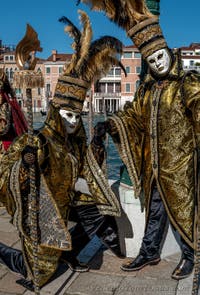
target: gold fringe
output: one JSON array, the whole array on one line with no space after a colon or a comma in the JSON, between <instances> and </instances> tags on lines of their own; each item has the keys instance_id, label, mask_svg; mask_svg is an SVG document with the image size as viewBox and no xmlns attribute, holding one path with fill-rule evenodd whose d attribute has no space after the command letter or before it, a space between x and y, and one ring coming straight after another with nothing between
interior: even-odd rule
<instances>
[{"instance_id":1,"label":"gold fringe","mask_svg":"<svg viewBox=\"0 0 200 295\"><path fill-rule=\"evenodd\" d=\"M44 87L44 80L41 72L40 71L26 70L21 70L23 71L18 71L14 73L13 82L15 88L36 88Z\"/></svg>"}]
</instances>

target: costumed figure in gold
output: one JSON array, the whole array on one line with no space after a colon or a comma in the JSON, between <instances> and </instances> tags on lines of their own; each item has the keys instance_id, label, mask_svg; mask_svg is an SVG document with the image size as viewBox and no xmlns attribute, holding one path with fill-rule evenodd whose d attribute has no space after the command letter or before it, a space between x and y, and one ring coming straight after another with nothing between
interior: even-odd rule
<instances>
[{"instance_id":1,"label":"costumed figure in gold","mask_svg":"<svg viewBox=\"0 0 200 295\"><path fill-rule=\"evenodd\" d=\"M92 42L92 31L90 21L86 13L80 10L79 15L84 28L82 32L73 25L67 18L62 18L67 25L65 29L74 39L72 46L74 50L70 64L66 64L61 75L58 80L53 98L43 127L34 133L32 146L28 144L28 133L21 137L12 144L2 159L0 175L1 200L5 205L8 212L12 217L12 221L19 231L22 247L22 253L14 249L0 247L0 253L7 265L13 270L21 273L29 279L34 281L34 267L33 242L31 234L30 211L29 202L30 182L29 167L34 164L36 172L36 178L35 185L36 189L37 221L38 243L37 256L39 288L47 283L56 270L63 253L69 250L70 255L64 256L65 261L74 271L88 271L88 266L71 259L72 251L76 244L68 229L68 218L71 208L79 205L80 212L87 221L87 213L81 206L96 206L89 207L92 211L90 225L88 222L88 231L94 227L92 223L97 224L98 229L105 224L103 215L120 216L120 204L108 185L108 194L106 187L107 183L100 167L101 163L95 162L95 169L100 170L99 174L92 175L91 169L85 159L87 140L81 117L81 113L86 94L92 82L108 72L112 65L121 66L119 55L122 51L122 44L118 39L106 36ZM83 177L87 175L90 194L86 195L80 192L75 192L75 184L79 176ZM84 247L88 240L80 244L82 240L80 235L79 248ZM106 244L106 234L105 229L100 231L100 236L104 235ZM104 194L98 182L105 183ZM10 263L14 256L16 264ZM26 287L32 289L31 285L27 283ZM97 223L100 216L101 223ZM114 241L116 243L117 232ZM104 153L103 147L100 152Z\"/></svg>"},{"instance_id":2,"label":"costumed figure in gold","mask_svg":"<svg viewBox=\"0 0 200 295\"><path fill-rule=\"evenodd\" d=\"M197 150L200 146L200 75L192 72L184 73L178 51L173 53L168 47L161 30L158 19L148 11L143 0L111 1L81 0L90 5L93 10L103 10L111 20L124 29L141 53L148 66L148 72L137 91L135 98L132 103L125 104L124 110L114 115L107 121L96 126L96 134L92 142L96 145L101 142L100 135L105 135L102 129L110 134L115 142L123 161L126 166L133 185L136 197L140 197L146 210L146 227L139 255L127 264L123 264L121 268L125 271L136 271L146 266L159 263L162 243L168 218L175 231L179 232L182 255L179 263L171 275L176 280L182 279L191 274L194 264L195 232L195 209L196 197L199 192L197 188Z\"/></svg>"}]
</instances>

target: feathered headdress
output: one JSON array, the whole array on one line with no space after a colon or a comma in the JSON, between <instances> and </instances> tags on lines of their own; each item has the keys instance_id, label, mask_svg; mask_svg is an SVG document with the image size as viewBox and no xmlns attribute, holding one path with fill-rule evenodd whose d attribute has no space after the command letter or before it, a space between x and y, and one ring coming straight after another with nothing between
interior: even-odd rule
<instances>
[{"instance_id":1,"label":"feathered headdress","mask_svg":"<svg viewBox=\"0 0 200 295\"><path fill-rule=\"evenodd\" d=\"M107 36L102 37L92 42L92 30L90 21L88 15L83 11L79 9L80 19L84 29L81 32L68 18L64 17L60 18L60 21L66 24L65 30L74 40L72 47L74 50L70 64L66 64L63 69L63 73L58 79L54 95L53 102L63 108L65 107L74 110L82 110L83 104L87 91L91 85L91 83L107 73L112 65L116 65L121 67L125 71L124 67L119 60L119 56L122 52L123 44L117 39L113 37Z\"/></svg>"},{"instance_id":2,"label":"feathered headdress","mask_svg":"<svg viewBox=\"0 0 200 295\"><path fill-rule=\"evenodd\" d=\"M104 11L110 20L126 30L127 34L133 41L136 46L140 51L144 58L148 57L150 55L157 50L167 47L167 45L162 33L161 29L159 25L158 18L149 11L146 5L144 0L78 0L77 3L78 4L82 2L89 5L92 10L100 11Z\"/></svg>"}]
</instances>

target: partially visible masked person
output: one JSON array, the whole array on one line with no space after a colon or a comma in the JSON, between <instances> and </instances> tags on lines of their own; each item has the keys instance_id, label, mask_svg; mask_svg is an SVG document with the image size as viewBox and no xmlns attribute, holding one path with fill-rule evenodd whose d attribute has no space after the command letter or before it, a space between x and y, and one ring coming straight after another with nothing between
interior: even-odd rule
<instances>
[{"instance_id":1,"label":"partially visible masked person","mask_svg":"<svg viewBox=\"0 0 200 295\"><path fill-rule=\"evenodd\" d=\"M0 158L8 148L12 142L16 137L21 135L26 132L27 132L28 128L27 127L27 123L24 115L17 101L16 97L4 70L2 67L0 70Z\"/></svg>"}]
</instances>

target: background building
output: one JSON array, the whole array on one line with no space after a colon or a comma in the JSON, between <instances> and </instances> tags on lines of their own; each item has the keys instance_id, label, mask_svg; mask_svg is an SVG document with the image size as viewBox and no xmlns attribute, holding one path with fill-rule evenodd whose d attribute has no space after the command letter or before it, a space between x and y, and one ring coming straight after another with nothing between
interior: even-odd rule
<instances>
[{"instance_id":1,"label":"background building","mask_svg":"<svg viewBox=\"0 0 200 295\"><path fill-rule=\"evenodd\" d=\"M141 55L137 48L133 45L123 47L123 53L121 57L121 61L126 70L127 75L126 77L120 67L113 67L107 75L95 83L88 92L83 111L88 112L90 108L94 113L113 113L123 108L124 104L128 101L132 101L134 97L137 88L140 82L141 64ZM53 97L57 80L60 74L62 73L64 64L70 62L72 54L68 54L58 53L57 50L52 50L51 55L46 59L39 59L35 70L40 69L43 74L44 80L44 88L40 88L34 89L32 93L33 101L33 112L47 111L48 107L48 103ZM186 47L180 47L184 71L193 70L200 72L200 43L193 43ZM6 73L12 85L14 72L18 70L15 59L15 45L3 45L0 39L0 67L4 67ZM22 108L26 111L26 94L25 89L15 89L17 98Z\"/></svg>"}]
</instances>

